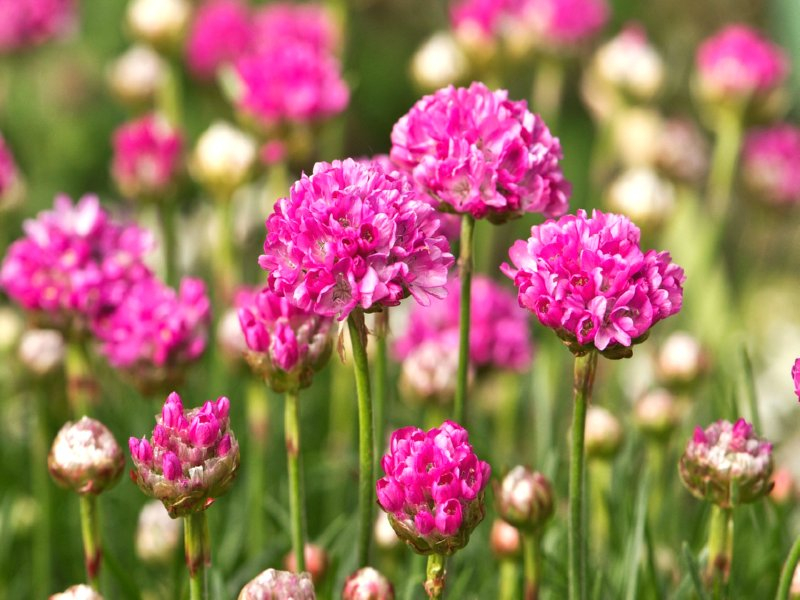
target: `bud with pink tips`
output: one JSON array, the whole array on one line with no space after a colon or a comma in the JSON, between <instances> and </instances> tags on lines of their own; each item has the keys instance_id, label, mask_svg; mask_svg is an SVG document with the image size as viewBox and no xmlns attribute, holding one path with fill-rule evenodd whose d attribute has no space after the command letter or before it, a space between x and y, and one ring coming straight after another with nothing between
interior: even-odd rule
<instances>
[{"instance_id":1,"label":"bud with pink tips","mask_svg":"<svg viewBox=\"0 0 800 600\"><path fill-rule=\"evenodd\" d=\"M308 573L297 574L286 571L282 571L270 568L264 571L244 586L240 592L237 600L284 600L290 598L294 600L315 600L316 596L313 583Z\"/></svg>"},{"instance_id":2,"label":"bud with pink tips","mask_svg":"<svg viewBox=\"0 0 800 600\"><path fill-rule=\"evenodd\" d=\"M54 594L49 597L49 600L103 600L103 596L101 595L90 586L82 584L72 586L63 592Z\"/></svg>"},{"instance_id":3,"label":"bud with pink tips","mask_svg":"<svg viewBox=\"0 0 800 600\"><path fill-rule=\"evenodd\" d=\"M342 600L394 600L395 596L394 589L390 581L378 571L371 567L364 567L350 575L345 582L342 594Z\"/></svg>"},{"instance_id":4,"label":"bud with pink tips","mask_svg":"<svg viewBox=\"0 0 800 600\"><path fill-rule=\"evenodd\" d=\"M550 481L542 474L521 466L516 466L504 477L501 483L496 489L496 500L498 515L504 520L520 530L530 533L540 531L548 519L554 514L554 503L552 487Z\"/></svg>"}]
</instances>

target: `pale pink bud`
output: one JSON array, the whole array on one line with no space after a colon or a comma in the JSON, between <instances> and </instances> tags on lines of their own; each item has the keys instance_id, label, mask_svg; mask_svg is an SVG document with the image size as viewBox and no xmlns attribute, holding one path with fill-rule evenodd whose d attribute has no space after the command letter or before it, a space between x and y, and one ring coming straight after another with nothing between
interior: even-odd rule
<instances>
[{"instance_id":1,"label":"pale pink bud","mask_svg":"<svg viewBox=\"0 0 800 600\"><path fill-rule=\"evenodd\" d=\"M319 585L326 575L329 562L326 550L322 547L316 544L310 543L306 543L304 547L304 557L306 565L306 570L310 575L314 584ZM286 570L295 573L297 572L296 556L291 551L285 555L283 563Z\"/></svg>"},{"instance_id":2,"label":"pale pink bud","mask_svg":"<svg viewBox=\"0 0 800 600\"><path fill-rule=\"evenodd\" d=\"M342 600L394 600L395 596L393 587L389 580L374 568L370 567L364 567L349 576L346 581L342 593Z\"/></svg>"},{"instance_id":3,"label":"pale pink bud","mask_svg":"<svg viewBox=\"0 0 800 600\"><path fill-rule=\"evenodd\" d=\"M588 458L610 459L616 454L620 447L623 437L622 428L617 418L607 409L597 406L592 406L587 410L585 429L585 442L586 454Z\"/></svg>"},{"instance_id":4,"label":"pale pink bud","mask_svg":"<svg viewBox=\"0 0 800 600\"><path fill-rule=\"evenodd\" d=\"M519 557L521 552L521 537L518 529L504 520L497 518L493 523L490 535L490 545L493 552L497 557L502 559L507 558L513 559Z\"/></svg>"},{"instance_id":5,"label":"pale pink bud","mask_svg":"<svg viewBox=\"0 0 800 600\"><path fill-rule=\"evenodd\" d=\"M656 389L648 392L637 401L634 408L634 417L636 423L644 433L656 436L668 436L680 422L679 408L673 395L665 389Z\"/></svg>"},{"instance_id":6,"label":"pale pink bud","mask_svg":"<svg viewBox=\"0 0 800 600\"><path fill-rule=\"evenodd\" d=\"M32 329L24 332L19 341L18 355L22 364L36 374L44 376L54 372L63 365L65 354L65 345L63 336L58 330L44 329Z\"/></svg>"},{"instance_id":7,"label":"pale pink bud","mask_svg":"<svg viewBox=\"0 0 800 600\"><path fill-rule=\"evenodd\" d=\"M313 583L308 573L295 574L285 571L280 571L273 569L267 569L245 585L238 596L238 600L315 600L316 596Z\"/></svg>"},{"instance_id":8,"label":"pale pink bud","mask_svg":"<svg viewBox=\"0 0 800 600\"><path fill-rule=\"evenodd\" d=\"M780 467L774 472L773 479L773 486L769 496L776 504L783 505L791 502L797 497L797 490L792 472L785 467Z\"/></svg>"},{"instance_id":9,"label":"pale pink bud","mask_svg":"<svg viewBox=\"0 0 800 600\"><path fill-rule=\"evenodd\" d=\"M539 472L534 472L522 466L516 466L504 477L495 494L498 515L513 526L526 531L538 531L552 515L554 510L554 505L552 487L548 479Z\"/></svg>"},{"instance_id":10,"label":"pale pink bud","mask_svg":"<svg viewBox=\"0 0 800 600\"><path fill-rule=\"evenodd\" d=\"M63 592L54 594L49 597L49 600L103 600L102 596L89 586L84 584L81 584L72 586Z\"/></svg>"},{"instance_id":11,"label":"pale pink bud","mask_svg":"<svg viewBox=\"0 0 800 600\"><path fill-rule=\"evenodd\" d=\"M181 525L181 519L172 519L160 501L155 500L145 504L139 515L135 543L137 556L144 562L158 564L166 564L173 558L176 547L180 541Z\"/></svg>"}]
</instances>

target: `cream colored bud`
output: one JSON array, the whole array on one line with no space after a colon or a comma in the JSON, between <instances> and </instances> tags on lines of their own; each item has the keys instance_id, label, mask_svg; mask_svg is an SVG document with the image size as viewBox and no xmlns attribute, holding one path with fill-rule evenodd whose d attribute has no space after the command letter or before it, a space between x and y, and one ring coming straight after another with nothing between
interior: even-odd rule
<instances>
[{"instance_id":1,"label":"cream colored bud","mask_svg":"<svg viewBox=\"0 0 800 600\"><path fill-rule=\"evenodd\" d=\"M217 193L229 195L238 187L246 181L257 159L257 143L252 137L226 122L218 121L203 133L197 142L190 165L192 174L199 182Z\"/></svg>"},{"instance_id":2,"label":"cream colored bud","mask_svg":"<svg viewBox=\"0 0 800 600\"><path fill-rule=\"evenodd\" d=\"M133 36L138 40L158 48L172 48L179 44L182 39L191 15L191 4L186 0L132 0L128 6L126 17L128 26Z\"/></svg>"},{"instance_id":3,"label":"cream colored bud","mask_svg":"<svg viewBox=\"0 0 800 600\"><path fill-rule=\"evenodd\" d=\"M616 178L610 185L606 194L607 204L612 211L624 214L636 223L643 227L651 227L661 225L674 211L676 200L676 194L674 186L671 182L661 177L653 170L647 167L635 167L625 171Z\"/></svg>"},{"instance_id":4,"label":"cream colored bud","mask_svg":"<svg viewBox=\"0 0 800 600\"><path fill-rule=\"evenodd\" d=\"M144 505L139 515L135 541L136 556L144 562L154 564L165 564L171 561L180 542L181 532L181 519L172 519L160 500L153 500Z\"/></svg>"},{"instance_id":5,"label":"cream colored bud","mask_svg":"<svg viewBox=\"0 0 800 600\"><path fill-rule=\"evenodd\" d=\"M619 420L607 409L597 406L590 406L587 411L585 426L585 445L587 457L591 458L608 459L612 458L620 448L623 437L623 432Z\"/></svg>"},{"instance_id":6,"label":"cream colored bud","mask_svg":"<svg viewBox=\"0 0 800 600\"><path fill-rule=\"evenodd\" d=\"M668 391L660 388L649 391L637 401L634 410L635 421L643 432L656 436L666 436L678 425L680 418L680 412L675 397Z\"/></svg>"},{"instance_id":7,"label":"cream colored bud","mask_svg":"<svg viewBox=\"0 0 800 600\"><path fill-rule=\"evenodd\" d=\"M663 125L663 121L659 113L654 110L641 108L630 108L618 113L612 124L612 132L615 151L621 163L627 167L652 165L656 159L659 148L659 142Z\"/></svg>"},{"instance_id":8,"label":"cream colored bud","mask_svg":"<svg viewBox=\"0 0 800 600\"><path fill-rule=\"evenodd\" d=\"M423 44L414 55L411 62L411 74L414 81L419 87L427 91L436 89L459 82L465 75L467 67L467 58L452 35L447 32L437 32L427 40Z\"/></svg>"},{"instance_id":9,"label":"cream colored bud","mask_svg":"<svg viewBox=\"0 0 800 600\"><path fill-rule=\"evenodd\" d=\"M651 100L660 90L664 81L664 66L662 58L654 47L649 44L643 30L634 26L629 26L597 50L592 65L601 79L621 92L640 101Z\"/></svg>"},{"instance_id":10,"label":"cream colored bud","mask_svg":"<svg viewBox=\"0 0 800 600\"><path fill-rule=\"evenodd\" d=\"M670 335L661 346L657 358L657 371L659 376L665 383L676 384L687 384L693 382L705 371L706 363L705 353L697 338L686 332L679 331Z\"/></svg>"},{"instance_id":11,"label":"cream colored bud","mask_svg":"<svg viewBox=\"0 0 800 600\"><path fill-rule=\"evenodd\" d=\"M166 65L161 57L154 51L145 45L135 45L111 63L107 73L108 83L113 94L122 102L133 105L147 105L152 103L164 83L166 75Z\"/></svg>"},{"instance_id":12,"label":"cream colored bud","mask_svg":"<svg viewBox=\"0 0 800 600\"><path fill-rule=\"evenodd\" d=\"M384 550L391 550L399 546L400 541L396 533L389 520L387 513L383 511L377 511L378 515L374 525L374 537L377 546Z\"/></svg>"},{"instance_id":13,"label":"cream colored bud","mask_svg":"<svg viewBox=\"0 0 800 600\"><path fill-rule=\"evenodd\" d=\"M58 330L44 329L32 329L24 332L20 339L18 350L19 359L29 370L38 375L48 375L63 365L65 354L65 343L62 335Z\"/></svg>"}]
</instances>

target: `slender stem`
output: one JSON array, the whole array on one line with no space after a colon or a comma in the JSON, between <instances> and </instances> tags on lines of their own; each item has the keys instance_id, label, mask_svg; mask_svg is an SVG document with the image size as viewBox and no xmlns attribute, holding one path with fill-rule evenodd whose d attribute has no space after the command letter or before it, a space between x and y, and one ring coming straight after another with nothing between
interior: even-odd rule
<instances>
[{"instance_id":1,"label":"slender stem","mask_svg":"<svg viewBox=\"0 0 800 600\"><path fill-rule=\"evenodd\" d=\"M559 59L551 57L544 57L539 62L536 69L531 98L531 110L539 114L547 124L551 131L557 128L559 119L564 80L564 68L562 63Z\"/></svg>"},{"instance_id":2,"label":"slender stem","mask_svg":"<svg viewBox=\"0 0 800 600\"><path fill-rule=\"evenodd\" d=\"M246 410L248 426L252 448L247 452L249 459L248 486L248 502L249 510L248 533L249 556L255 556L263 551L265 538L265 523L263 506L264 490L264 476L266 469L267 434L269 426L269 407L267 395L267 389L263 382L252 377L248 381L246 392Z\"/></svg>"},{"instance_id":3,"label":"slender stem","mask_svg":"<svg viewBox=\"0 0 800 600\"><path fill-rule=\"evenodd\" d=\"M50 590L51 567L50 552L51 528L51 495L47 472L47 456L50 437L47 425L47 403L50 397L47 392L47 383L40 379L35 383L36 397L35 434L31 450L31 470L32 492L40 507L39 515L34 533L33 544L32 568L33 580L32 590L35 598L46 598Z\"/></svg>"},{"instance_id":4,"label":"slender stem","mask_svg":"<svg viewBox=\"0 0 800 600\"><path fill-rule=\"evenodd\" d=\"M538 533L521 533L523 548L523 553L525 584L525 600L537 600L539 596L539 579L541 571L541 556L540 537Z\"/></svg>"},{"instance_id":5,"label":"slender stem","mask_svg":"<svg viewBox=\"0 0 800 600\"><path fill-rule=\"evenodd\" d=\"M211 563L210 540L206 515L204 511L200 511L184 516L185 561L189 570L190 582L190 600L205 600L209 599L206 569Z\"/></svg>"},{"instance_id":6,"label":"slender stem","mask_svg":"<svg viewBox=\"0 0 800 600\"><path fill-rule=\"evenodd\" d=\"M66 374L67 396L73 415L77 418L88 415L94 384L92 377L85 345L80 341L69 341L66 359Z\"/></svg>"},{"instance_id":7,"label":"slender stem","mask_svg":"<svg viewBox=\"0 0 800 600\"><path fill-rule=\"evenodd\" d=\"M473 237L475 221L471 214L467 213L462 216L460 245L459 272L461 282L460 295L459 340L459 355L454 412L454 420L462 425L465 421L465 408L467 392L470 342L471 279L473 267Z\"/></svg>"},{"instance_id":8,"label":"slender stem","mask_svg":"<svg viewBox=\"0 0 800 600\"><path fill-rule=\"evenodd\" d=\"M357 309L348 316L348 324L352 347L358 404L359 436L359 522L358 545L358 566L366 566L368 562L372 523L372 508L374 492L374 430L368 366L366 350L366 331L363 312Z\"/></svg>"},{"instance_id":9,"label":"slender stem","mask_svg":"<svg viewBox=\"0 0 800 600\"><path fill-rule=\"evenodd\" d=\"M389 326L389 309L385 308L380 312L376 314L375 327L376 350L375 355L375 393L374 406L375 436L378 454L383 450L384 441L384 425L386 406L388 398L388 370L387 347L387 338Z\"/></svg>"},{"instance_id":10,"label":"slender stem","mask_svg":"<svg viewBox=\"0 0 800 600\"><path fill-rule=\"evenodd\" d=\"M518 567L515 560L510 558L502 558L500 562L498 596L498 600L516 600L519 598L518 589Z\"/></svg>"},{"instance_id":11,"label":"slender stem","mask_svg":"<svg viewBox=\"0 0 800 600\"><path fill-rule=\"evenodd\" d=\"M292 545L296 563L296 573L305 571L303 522L304 518L304 506L303 491L301 479L302 468L299 407L299 392L295 390L285 392L285 439L288 469L291 533Z\"/></svg>"},{"instance_id":12,"label":"slender stem","mask_svg":"<svg viewBox=\"0 0 800 600\"><path fill-rule=\"evenodd\" d=\"M713 594L714 599L723 597L731 567L733 546L733 509L724 508L714 505L712 509L710 524L709 528L708 557L705 573L706 584Z\"/></svg>"},{"instance_id":13,"label":"slender stem","mask_svg":"<svg viewBox=\"0 0 800 600\"><path fill-rule=\"evenodd\" d=\"M608 496L612 472L611 463L607 460L599 458L594 458L588 463L586 476L591 509L591 513L588 524L592 543L591 549L594 559L600 562L605 562L608 547L610 530L610 519L608 501Z\"/></svg>"},{"instance_id":14,"label":"slender stem","mask_svg":"<svg viewBox=\"0 0 800 600\"><path fill-rule=\"evenodd\" d=\"M235 251L233 241L233 231L232 212L233 202L232 195L216 198L217 221L219 246L214 256L215 278L218 291L217 296L218 305L224 305L232 293L233 289L239 278L236 269Z\"/></svg>"},{"instance_id":15,"label":"slender stem","mask_svg":"<svg viewBox=\"0 0 800 600\"><path fill-rule=\"evenodd\" d=\"M102 551L99 532L97 501L97 496L93 494L85 494L80 496L81 529L84 549L84 558L87 575L87 581L92 588L99 592L99 572L101 563Z\"/></svg>"},{"instance_id":16,"label":"slender stem","mask_svg":"<svg viewBox=\"0 0 800 600\"><path fill-rule=\"evenodd\" d=\"M157 205L160 223L162 231L162 236L164 263L164 276L168 285L173 286L177 285L177 258L176 254L177 248L175 222L176 203L168 198L163 198Z\"/></svg>"},{"instance_id":17,"label":"slender stem","mask_svg":"<svg viewBox=\"0 0 800 600\"><path fill-rule=\"evenodd\" d=\"M592 391L597 361L597 352L591 351L585 355L575 357L574 378L574 408L572 426L572 445L570 459L569 493L568 544L569 549L568 572L569 600L584 600L586 596L586 563L584 555L585 537L585 525L583 515L585 457L584 452L585 418Z\"/></svg>"},{"instance_id":18,"label":"slender stem","mask_svg":"<svg viewBox=\"0 0 800 600\"><path fill-rule=\"evenodd\" d=\"M776 596L776 600L788 600L792 581L795 571L800 560L800 536L798 536L793 545L781 572L778 589Z\"/></svg>"},{"instance_id":19,"label":"slender stem","mask_svg":"<svg viewBox=\"0 0 800 600\"><path fill-rule=\"evenodd\" d=\"M733 107L724 107L719 109L715 125L716 137L708 183L709 206L713 217L725 217L730 207L732 189L742 137L742 120L741 111Z\"/></svg>"},{"instance_id":20,"label":"slender stem","mask_svg":"<svg viewBox=\"0 0 800 600\"><path fill-rule=\"evenodd\" d=\"M445 585L446 571L446 556L439 554L432 554L428 556L426 572L426 580L424 586L429 598L436 600L442 598Z\"/></svg>"}]
</instances>

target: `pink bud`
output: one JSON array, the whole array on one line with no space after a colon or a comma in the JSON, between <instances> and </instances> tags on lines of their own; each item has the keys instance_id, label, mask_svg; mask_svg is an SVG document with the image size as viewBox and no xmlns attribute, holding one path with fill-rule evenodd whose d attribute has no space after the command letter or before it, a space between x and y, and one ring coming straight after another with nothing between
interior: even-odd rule
<instances>
[{"instance_id":1,"label":"pink bud","mask_svg":"<svg viewBox=\"0 0 800 600\"><path fill-rule=\"evenodd\" d=\"M455 499L451 499L443 504L439 504L436 508L435 525L443 535L454 535L460 527L462 522L462 510L460 502Z\"/></svg>"},{"instance_id":2,"label":"pink bud","mask_svg":"<svg viewBox=\"0 0 800 600\"><path fill-rule=\"evenodd\" d=\"M224 397L219 397L216 403L216 416L220 421L224 421L228 419L230 410L230 402L228 398L223 396Z\"/></svg>"},{"instance_id":3,"label":"pink bud","mask_svg":"<svg viewBox=\"0 0 800 600\"><path fill-rule=\"evenodd\" d=\"M694 443L700 445L707 444L707 439L704 431L701 427L697 426L694 431L693 438Z\"/></svg>"},{"instance_id":4,"label":"pink bud","mask_svg":"<svg viewBox=\"0 0 800 600\"><path fill-rule=\"evenodd\" d=\"M182 469L180 461L177 455L172 452L168 452L163 456L162 463L162 470L164 478L172 482L182 476Z\"/></svg>"},{"instance_id":5,"label":"pink bud","mask_svg":"<svg viewBox=\"0 0 800 600\"><path fill-rule=\"evenodd\" d=\"M211 445L215 442L220 431L219 422L213 414L208 414L203 412L193 417L189 427L189 441L196 446L203 447L207 447Z\"/></svg>"},{"instance_id":6,"label":"pink bud","mask_svg":"<svg viewBox=\"0 0 800 600\"><path fill-rule=\"evenodd\" d=\"M225 434L220 440L217 446L217 456L222 457L228 454L231 449L231 439L229 434Z\"/></svg>"},{"instance_id":7,"label":"pink bud","mask_svg":"<svg viewBox=\"0 0 800 600\"><path fill-rule=\"evenodd\" d=\"M152 461L153 455L152 448L146 438L145 436L140 440L132 436L129 440L129 448L134 459L143 463L148 463Z\"/></svg>"},{"instance_id":8,"label":"pink bud","mask_svg":"<svg viewBox=\"0 0 800 600\"><path fill-rule=\"evenodd\" d=\"M376 489L378 501L381 506L385 511L393 513L402 509L404 501L403 490L395 483L387 478L382 478L377 482Z\"/></svg>"},{"instance_id":9,"label":"pink bud","mask_svg":"<svg viewBox=\"0 0 800 600\"><path fill-rule=\"evenodd\" d=\"M416 515L414 519L416 527L420 534L426 535L432 531L435 525L435 521L433 515L426 509L421 509Z\"/></svg>"},{"instance_id":10,"label":"pink bud","mask_svg":"<svg viewBox=\"0 0 800 600\"><path fill-rule=\"evenodd\" d=\"M167 447L169 439L169 435L166 430L164 426L157 424L154 428L152 438L155 445L163 447Z\"/></svg>"},{"instance_id":11,"label":"pink bud","mask_svg":"<svg viewBox=\"0 0 800 600\"><path fill-rule=\"evenodd\" d=\"M180 397L176 392L172 392L168 397L162 409L162 423L167 427L178 429L181 429L181 423L183 415L183 406Z\"/></svg>"}]
</instances>

